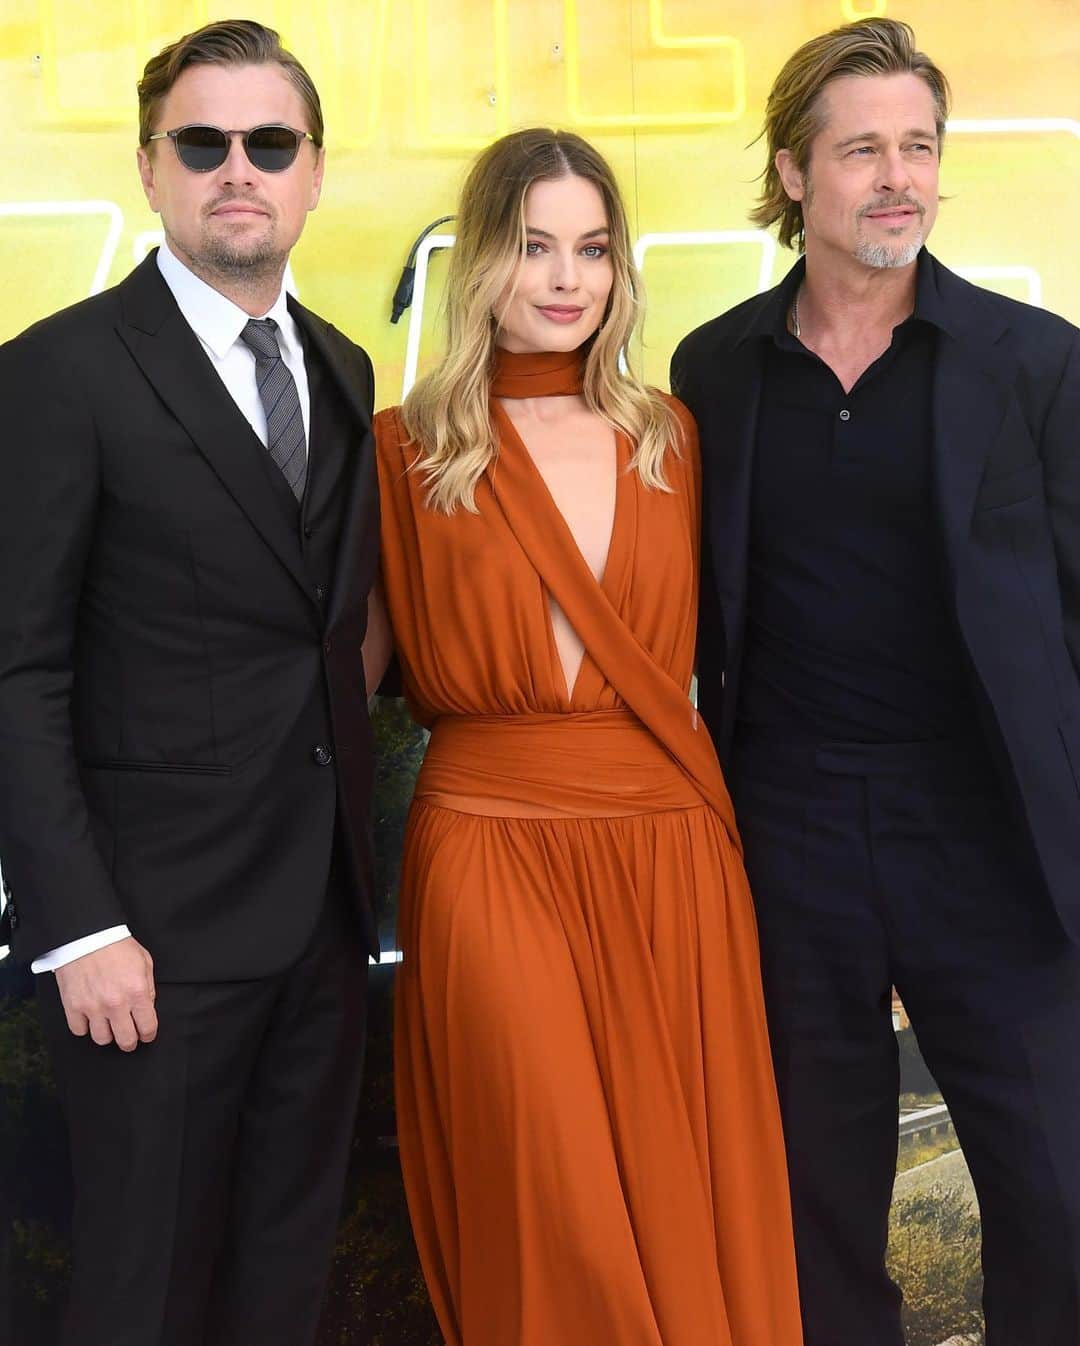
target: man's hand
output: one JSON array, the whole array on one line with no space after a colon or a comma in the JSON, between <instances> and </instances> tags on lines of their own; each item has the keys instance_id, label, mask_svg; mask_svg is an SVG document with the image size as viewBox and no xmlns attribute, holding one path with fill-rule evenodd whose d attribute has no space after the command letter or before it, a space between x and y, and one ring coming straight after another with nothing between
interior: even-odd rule
<instances>
[{"instance_id":1,"label":"man's hand","mask_svg":"<svg viewBox=\"0 0 1080 1346\"><path fill-rule=\"evenodd\" d=\"M90 1035L95 1043L103 1046L113 1042L124 1051L133 1051L140 1041L148 1044L156 1038L158 1023L154 1005L156 995L153 977L153 964L149 953L134 938L128 937L56 969L55 975L70 1031L77 1036Z\"/></svg>"}]
</instances>

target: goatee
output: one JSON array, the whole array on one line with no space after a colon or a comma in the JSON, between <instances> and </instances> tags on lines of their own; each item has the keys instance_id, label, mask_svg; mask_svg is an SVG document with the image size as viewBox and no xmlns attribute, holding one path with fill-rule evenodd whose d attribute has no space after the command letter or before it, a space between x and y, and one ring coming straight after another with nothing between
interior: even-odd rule
<instances>
[{"instance_id":1,"label":"goatee","mask_svg":"<svg viewBox=\"0 0 1080 1346\"><path fill-rule=\"evenodd\" d=\"M898 248L891 247L886 243L878 243L865 239L861 239L856 243L855 258L864 265L876 269L896 269L906 267L915 261L924 240L921 229L914 239Z\"/></svg>"}]
</instances>

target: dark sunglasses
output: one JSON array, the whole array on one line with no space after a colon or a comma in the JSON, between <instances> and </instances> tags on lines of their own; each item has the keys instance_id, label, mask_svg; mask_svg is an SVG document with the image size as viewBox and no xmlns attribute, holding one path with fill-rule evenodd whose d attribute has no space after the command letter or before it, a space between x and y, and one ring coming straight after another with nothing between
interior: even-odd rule
<instances>
[{"instance_id":1,"label":"dark sunglasses","mask_svg":"<svg viewBox=\"0 0 1080 1346\"><path fill-rule=\"evenodd\" d=\"M171 139L182 164L193 172L207 172L219 168L226 161L232 136L241 135L246 156L254 167L263 172L282 172L292 165L304 140L315 140L311 134L282 125L272 124L258 126L247 131L223 129L208 125L192 124L175 129L152 134L147 140Z\"/></svg>"}]
</instances>

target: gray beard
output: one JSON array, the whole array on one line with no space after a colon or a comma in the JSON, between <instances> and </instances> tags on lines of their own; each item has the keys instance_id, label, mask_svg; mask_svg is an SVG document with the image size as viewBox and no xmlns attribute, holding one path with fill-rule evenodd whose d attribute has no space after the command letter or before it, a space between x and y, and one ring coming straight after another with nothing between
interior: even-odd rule
<instances>
[{"instance_id":1,"label":"gray beard","mask_svg":"<svg viewBox=\"0 0 1080 1346\"><path fill-rule=\"evenodd\" d=\"M868 240L862 238L857 242L854 255L859 262L874 269L896 269L906 267L915 261L924 239L921 228L915 238L909 243L902 246L899 250L892 248L887 243L872 243Z\"/></svg>"}]
</instances>

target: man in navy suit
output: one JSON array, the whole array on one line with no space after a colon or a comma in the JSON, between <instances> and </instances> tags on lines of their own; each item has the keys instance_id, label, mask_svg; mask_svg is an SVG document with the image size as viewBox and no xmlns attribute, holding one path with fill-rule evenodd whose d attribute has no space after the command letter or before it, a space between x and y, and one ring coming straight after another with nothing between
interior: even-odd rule
<instances>
[{"instance_id":1,"label":"man in navy suit","mask_svg":"<svg viewBox=\"0 0 1080 1346\"><path fill-rule=\"evenodd\" d=\"M725 759L756 899L772 1042L788 1147L807 1346L902 1346L900 1295L883 1266L897 1141L897 1055L889 992L896 985L955 1121L982 1208L987 1346L1075 1346L1080 1338L1080 951L1080 333L1064 320L967 285L924 250L938 207L938 169L948 110L948 84L903 23L875 18L813 39L791 58L772 87L765 122L770 154L756 221L805 254L782 283L688 335L673 357L672 384L699 422L706 484L698 702Z\"/></svg>"},{"instance_id":2,"label":"man in navy suit","mask_svg":"<svg viewBox=\"0 0 1080 1346\"><path fill-rule=\"evenodd\" d=\"M116 288L48 319L0 349L0 396L5 426L0 457L0 840L15 953L37 971L39 1002L69 1125L76 1191L69 1346L300 1346L314 1339L340 1204L361 1072L368 953L377 954L369 842L372 753L361 649L377 552L377 501L370 426L374 380L366 353L284 293L285 262L322 187L324 125L315 86L271 30L247 20L212 24L153 57L140 84L140 173L149 204L161 214L166 242Z\"/></svg>"}]
</instances>

